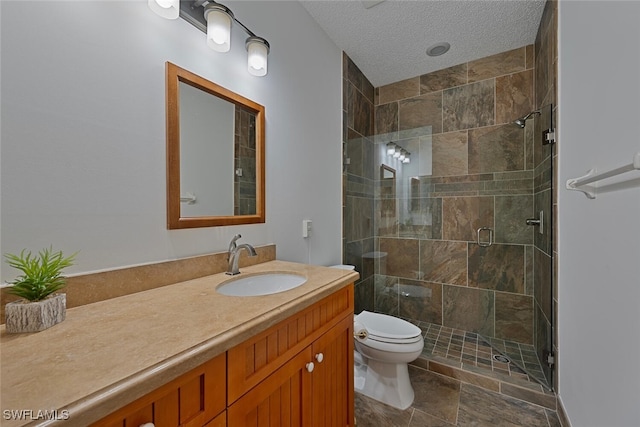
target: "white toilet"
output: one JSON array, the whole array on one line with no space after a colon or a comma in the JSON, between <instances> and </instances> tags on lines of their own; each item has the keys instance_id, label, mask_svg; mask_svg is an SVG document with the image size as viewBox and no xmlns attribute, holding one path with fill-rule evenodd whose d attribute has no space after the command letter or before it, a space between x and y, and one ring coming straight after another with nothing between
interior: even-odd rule
<instances>
[{"instance_id":1,"label":"white toilet","mask_svg":"<svg viewBox=\"0 0 640 427\"><path fill-rule=\"evenodd\" d=\"M388 315L363 311L358 315L354 317L355 358L355 387L356 391L381 402L400 409L405 409L412 405L414 398L414 392L408 373L408 363L418 358L424 347L422 332L418 327L404 320Z\"/></svg>"}]
</instances>

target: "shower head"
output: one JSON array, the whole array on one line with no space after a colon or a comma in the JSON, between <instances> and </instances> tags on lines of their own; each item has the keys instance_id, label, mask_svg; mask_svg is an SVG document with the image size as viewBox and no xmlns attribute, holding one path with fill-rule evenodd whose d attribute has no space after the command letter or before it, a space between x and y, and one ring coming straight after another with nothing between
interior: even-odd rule
<instances>
[{"instance_id":1,"label":"shower head","mask_svg":"<svg viewBox=\"0 0 640 427\"><path fill-rule=\"evenodd\" d=\"M540 111L539 110L535 110L520 118L519 118L513 122L515 124L521 128L524 128L526 124L526 120L530 118L531 116L535 114L539 115Z\"/></svg>"}]
</instances>

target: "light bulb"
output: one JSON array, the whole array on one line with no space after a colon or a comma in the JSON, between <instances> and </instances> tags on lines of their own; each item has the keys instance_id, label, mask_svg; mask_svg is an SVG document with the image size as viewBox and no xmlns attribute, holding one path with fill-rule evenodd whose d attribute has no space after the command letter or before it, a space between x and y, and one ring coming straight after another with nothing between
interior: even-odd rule
<instances>
[{"instance_id":1,"label":"light bulb","mask_svg":"<svg viewBox=\"0 0 640 427\"><path fill-rule=\"evenodd\" d=\"M389 142L388 144L387 142L387 155L394 155L395 151L395 145L393 142Z\"/></svg>"},{"instance_id":2,"label":"light bulb","mask_svg":"<svg viewBox=\"0 0 640 427\"><path fill-rule=\"evenodd\" d=\"M246 41L246 47L248 52L247 65L249 73L255 76L263 76L267 74L268 60L267 58L269 50L269 46L266 40L256 36L251 36Z\"/></svg>"},{"instance_id":3,"label":"light bulb","mask_svg":"<svg viewBox=\"0 0 640 427\"><path fill-rule=\"evenodd\" d=\"M148 5L151 10L158 15L164 18L169 19L177 19L179 16L179 0L148 0Z\"/></svg>"},{"instance_id":4,"label":"light bulb","mask_svg":"<svg viewBox=\"0 0 640 427\"><path fill-rule=\"evenodd\" d=\"M228 52L230 49L230 36L232 15L231 15L229 10L220 5L209 5L205 10L204 14L207 22L207 43L210 48L218 52Z\"/></svg>"}]
</instances>

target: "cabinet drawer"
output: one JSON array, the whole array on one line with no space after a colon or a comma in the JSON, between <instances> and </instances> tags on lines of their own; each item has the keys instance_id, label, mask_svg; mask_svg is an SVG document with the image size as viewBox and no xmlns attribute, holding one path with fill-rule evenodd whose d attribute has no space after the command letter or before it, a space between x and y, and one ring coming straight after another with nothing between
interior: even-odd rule
<instances>
[{"instance_id":1,"label":"cabinet drawer","mask_svg":"<svg viewBox=\"0 0 640 427\"><path fill-rule=\"evenodd\" d=\"M144 396L97 422L93 426L107 427L116 426L137 426L151 422L157 427L192 426L201 426L225 410L226 406L225 388L226 378L226 354L222 354L217 357Z\"/></svg>"},{"instance_id":2,"label":"cabinet drawer","mask_svg":"<svg viewBox=\"0 0 640 427\"><path fill-rule=\"evenodd\" d=\"M228 391L227 398L230 405L245 393L281 366L346 316L353 313L353 283L298 313L255 336L228 351Z\"/></svg>"}]
</instances>

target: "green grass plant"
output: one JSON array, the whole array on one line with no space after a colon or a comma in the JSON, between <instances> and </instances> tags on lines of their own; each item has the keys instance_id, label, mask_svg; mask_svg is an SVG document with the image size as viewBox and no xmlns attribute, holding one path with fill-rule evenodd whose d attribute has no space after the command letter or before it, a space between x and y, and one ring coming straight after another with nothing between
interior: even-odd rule
<instances>
[{"instance_id":1,"label":"green grass plant","mask_svg":"<svg viewBox=\"0 0 640 427\"><path fill-rule=\"evenodd\" d=\"M43 300L66 285L66 279L62 275L62 270L72 265L77 253L65 258L62 251L54 251L50 248L39 251L38 255L34 255L29 251L23 249L19 255L11 254L5 254L6 262L12 267L21 271L23 274L17 277L14 281L10 282L13 286L8 289L7 292L33 302Z\"/></svg>"}]
</instances>

